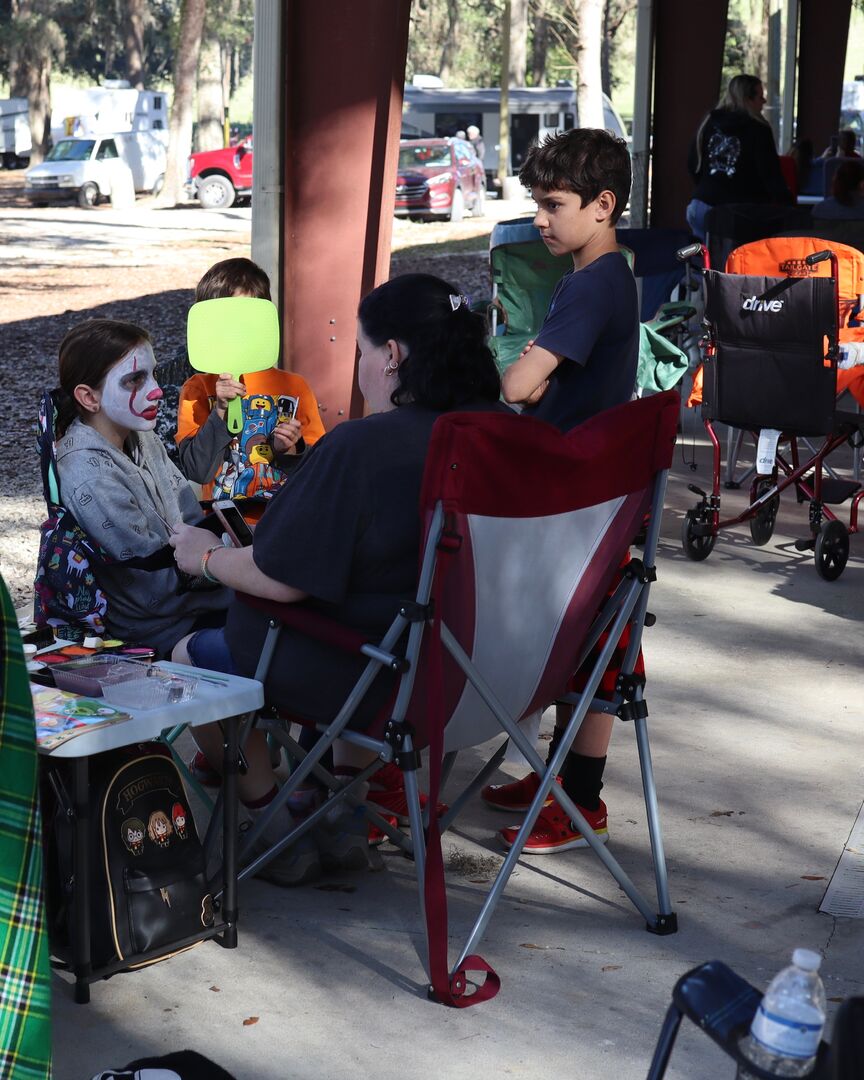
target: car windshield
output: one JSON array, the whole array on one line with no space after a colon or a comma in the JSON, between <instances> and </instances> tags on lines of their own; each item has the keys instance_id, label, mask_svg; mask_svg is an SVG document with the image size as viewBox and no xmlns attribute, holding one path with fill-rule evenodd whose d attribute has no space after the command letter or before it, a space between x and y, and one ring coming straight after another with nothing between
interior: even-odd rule
<instances>
[{"instance_id":1,"label":"car windshield","mask_svg":"<svg viewBox=\"0 0 864 1080\"><path fill-rule=\"evenodd\" d=\"M96 140L64 139L57 143L51 150L47 156L46 161L80 161L89 160Z\"/></svg>"},{"instance_id":2,"label":"car windshield","mask_svg":"<svg viewBox=\"0 0 864 1080\"><path fill-rule=\"evenodd\" d=\"M399 157L399 169L405 169L420 167L448 167L451 163L450 149L448 145L414 145L416 146L401 147Z\"/></svg>"}]
</instances>

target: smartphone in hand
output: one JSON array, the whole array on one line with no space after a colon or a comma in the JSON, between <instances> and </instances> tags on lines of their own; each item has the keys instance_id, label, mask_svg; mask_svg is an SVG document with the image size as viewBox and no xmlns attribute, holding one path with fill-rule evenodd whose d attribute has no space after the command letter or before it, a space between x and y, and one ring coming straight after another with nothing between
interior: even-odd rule
<instances>
[{"instance_id":1,"label":"smartphone in hand","mask_svg":"<svg viewBox=\"0 0 864 1080\"><path fill-rule=\"evenodd\" d=\"M251 545L253 541L253 533L234 502L230 500L213 501L212 509L234 546L239 548Z\"/></svg>"}]
</instances>

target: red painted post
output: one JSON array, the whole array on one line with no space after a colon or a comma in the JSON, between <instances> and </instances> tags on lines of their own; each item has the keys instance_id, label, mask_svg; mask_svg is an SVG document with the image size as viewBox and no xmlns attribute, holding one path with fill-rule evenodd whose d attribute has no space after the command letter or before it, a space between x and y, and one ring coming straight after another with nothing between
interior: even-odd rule
<instances>
[{"instance_id":1,"label":"red painted post","mask_svg":"<svg viewBox=\"0 0 864 1080\"><path fill-rule=\"evenodd\" d=\"M282 266L284 366L306 377L318 399L324 423L328 428L346 417L362 415L362 401L356 383L355 317L359 298L388 276L409 16L410 0L285 0L285 209Z\"/></svg>"}]
</instances>

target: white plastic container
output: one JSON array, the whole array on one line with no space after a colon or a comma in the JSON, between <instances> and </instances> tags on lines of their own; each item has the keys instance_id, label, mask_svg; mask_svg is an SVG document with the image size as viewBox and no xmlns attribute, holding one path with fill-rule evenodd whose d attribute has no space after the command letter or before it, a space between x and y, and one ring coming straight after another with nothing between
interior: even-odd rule
<instances>
[{"instance_id":1,"label":"white plastic container","mask_svg":"<svg viewBox=\"0 0 864 1080\"><path fill-rule=\"evenodd\" d=\"M749 1034L741 1043L742 1053L756 1065L777 1077L804 1077L813 1069L826 1017L826 1001L824 989L818 971L821 961L821 955L808 949L795 949L792 958L792 964L779 972L771 982L753 1019ZM739 1067L738 1080L749 1080L753 1074Z\"/></svg>"}]
</instances>

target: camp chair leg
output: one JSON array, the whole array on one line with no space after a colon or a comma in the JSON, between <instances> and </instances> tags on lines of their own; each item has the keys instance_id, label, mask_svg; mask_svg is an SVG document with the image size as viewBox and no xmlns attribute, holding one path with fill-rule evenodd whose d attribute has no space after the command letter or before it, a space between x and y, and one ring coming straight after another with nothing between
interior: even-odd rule
<instances>
[{"instance_id":1,"label":"camp chair leg","mask_svg":"<svg viewBox=\"0 0 864 1080\"><path fill-rule=\"evenodd\" d=\"M466 803L472 800L480 789L498 768L505 755L509 741L508 739L497 749L495 753L454 801L445 815L439 819L439 825L442 835L461 812Z\"/></svg>"},{"instance_id":2,"label":"camp chair leg","mask_svg":"<svg viewBox=\"0 0 864 1080\"><path fill-rule=\"evenodd\" d=\"M681 1022L683 1015L673 1001L667 1010L646 1080L660 1080L664 1077Z\"/></svg>"},{"instance_id":3,"label":"camp chair leg","mask_svg":"<svg viewBox=\"0 0 864 1080\"><path fill-rule=\"evenodd\" d=\"M658 916L648 921L648 929L657 933L674 933L677 929L677 920L671 907L664 847L656 793L646 719L642 718L634 721L651 848L659 910Z\"/></svg>"}]
</instances>

